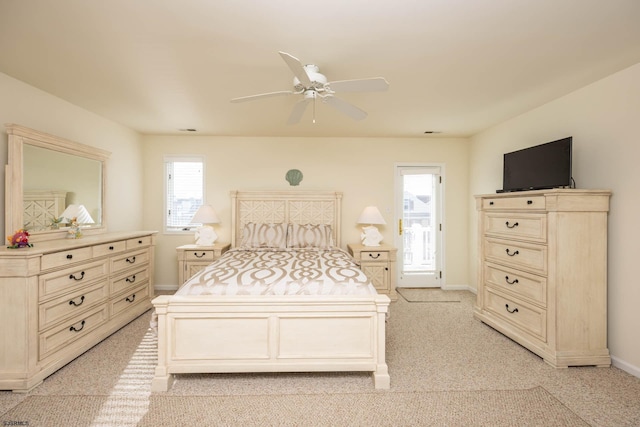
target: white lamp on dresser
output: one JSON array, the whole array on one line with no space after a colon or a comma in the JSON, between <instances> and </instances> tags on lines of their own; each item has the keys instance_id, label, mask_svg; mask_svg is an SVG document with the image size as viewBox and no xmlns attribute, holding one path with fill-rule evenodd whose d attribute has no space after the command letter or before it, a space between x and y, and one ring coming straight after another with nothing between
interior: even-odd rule
<instances>
[{"instance_id":1,"label":"white lamp on dresser","mask_svg":"<svg viewBox=\"0 0 640 427\"><path fill-rule=\"evenodd\" d=\"M198 223L203 225L198 227L195 234L196 244L200 246L212 246L218 237L213 228L210 224L218 224L220 221L213 207L209 205L202 205L196 212L191 221L191 223Z\"/></svg>"}]
</instances>

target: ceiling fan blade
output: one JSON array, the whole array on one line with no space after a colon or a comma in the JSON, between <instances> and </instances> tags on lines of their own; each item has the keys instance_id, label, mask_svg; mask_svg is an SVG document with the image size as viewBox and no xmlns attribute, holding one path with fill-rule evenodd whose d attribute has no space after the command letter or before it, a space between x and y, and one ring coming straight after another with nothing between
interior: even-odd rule
<instances>
[{"instance_id":1,"label":"ceiling fan blade","mask_svg":"<svg viewBox=\"0 0 640 427\"><path fill-rule=\"evenodd\" d=\"M308 104L311 100L310 98L306 98L296 103L287 122L288 125L292 125L298 123L302 117L305 111Z\"/></svg>"},{"instance_id":2,"label":"ceiling fan blade","mask_svg":"<svg viewBox=\"0 0 640 427\"><path fill-rule=\"evenodd\" d=\"M292 91L276 91L278 92L273 92L254 95L235 98L230 100L233 103L248 101L278 96L282 96L296 94Z\"/></svg>"},{"instance_id":3,"label":"ceiling fan blade","mask_svg":"<svg viewBox=\"0 0 640 427\"><path fill-rule=\"evenodd\" d=\"M287 53L280 51L279 53L288 66L304 87L308 88L312 86L312 83L309 77L302 64L298 59Z\"/></svg>"},{"instance_id":4,"label":"ceiling fan blade","mask_svg":"<svg viewBox=\"0 0 640 427\"><path fill-rule=\"evenodd\" d=\"M327 83L330 89L335 92L357 92L380 91L384 91L388 89L389 85L385 79L381 77L373 78L347 80L335 81Z\"/></svg>"},{"instance_id":5,"label":"ceiling fan blade","mask_svg":"<svg viewBox=\"0 0 640 427\"><path fill-rule=\"evenodd\" d=\"M324 101L334 108L356 120L362 120L366 118L368 114L364 111L357 107L339 98L329 95L323 98Z\"/></svg>"}]
</instances>

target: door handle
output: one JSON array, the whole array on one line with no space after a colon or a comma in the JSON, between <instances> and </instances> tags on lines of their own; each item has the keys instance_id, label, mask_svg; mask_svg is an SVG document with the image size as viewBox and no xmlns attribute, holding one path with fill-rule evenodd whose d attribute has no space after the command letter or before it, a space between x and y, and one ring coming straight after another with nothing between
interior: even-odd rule
<instances>
[{"instance_id":1,"label":"door handle","mask_svg":"<svg viewBox=\"0 0 640 427\"><path fill-rule=\"evenodd\" d=\"M399 235L402 235L402 224L403 220L401 219L399 219L399 227L398 231Z\"/></svg>"}]
</instances>

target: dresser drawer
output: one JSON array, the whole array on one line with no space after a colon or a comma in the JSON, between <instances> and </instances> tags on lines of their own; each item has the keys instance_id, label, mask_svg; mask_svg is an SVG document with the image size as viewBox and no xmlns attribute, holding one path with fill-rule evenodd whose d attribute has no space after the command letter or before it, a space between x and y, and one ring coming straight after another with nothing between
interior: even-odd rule
<instances>
[{"instance_id":1,"label":"dresser drawer","mask_svg":"<svg viewBox=\"0 0 640 427\"><path fill-rule=\"evenodd\" d=\"M94 330L107 322L108 318L108 308L107 304L103 304L94 308L79 316L73 318L39 335L39 361L53 353L70 345L75 341L87 335Z\"/></svg>"},{"instance_id":2,"label":"dresser drawer","mask_svg":"<svg viewBox=\"0 0 640 427\"><path fill-rule=\"evenodd\" d=\"M214 251L210 250L207 251L203 250L189 250L185 252L185 261L214 261Z\"/></svg>"},{"instance_id":3,"label":"dresser drawer","mask_svg":"<svg viewBox=\"0 0 640 427\"><path fill-rule=\"evenodd\" d=\"M124 254L120 256L116 256L111 258L111 272L116 273L139 265L148 263L150 258L149 251L148 249L140 251L131 252Z\"/></svg>"},{"instance_id":4,"label":"dresser drawer","mask_svg":"<svg viewBox=\"0 0 640 427\"><path fill-rule=\"evenodd\" d=\"M545 243L547 239L547 218L545 214L513 214L495 213L486 213L484 219L484 234L491 235L512 239L520 239L538 242Z\"/></svg>"},{"instance_id":5,"label":"dresser drawer","mask_svg":"<svg viewBox=\"0 0 640 427\"><path fill-rule=\"evenodd\" d=\"M126 248L129 250L144 247L150 246L152 241L152 237L150 236L145 236L136 238L126 240Z\"/></svg>"},{"instance_id":6,"label":"dresser drawer","mask_svg":"<svg viewBox=\"0 0 640 427\"><path fill-rule=\"evenodd\" d=\"M492 314L499 317L508 323L517 327L527 333L542 341L546 341L546 312L545 310L523 302L515 298L508 297L504 294L496 293L492 288L485 288L484 293L485 309Z\"/></svg>"},{"instance_id":7,"label":"dresser drawer","mask_svg":"<svg viewBox=\"0 0 640 427\"><path fill-rule=\"evenodd\" d=\"M109 255L124 251L126 248L126 241L115 241L117 242L112 242L105 244L97 245L93 247L93 253L94 257L108 256Z\"/></svg>"},{"instance_id":8,"label":"dresser drawer","mask_svg":"<svg viewBox=\"0 0 640 427\"><path fill-rule=\"evenodd\" d=\"M385 251L362 251L360 260L363 262L372 261L385 261L389 260L389 252Z\"/></svg>"},{"instance_id":9,"label":"dresser drawer","mask_svg":"<svg viewBox=\"0 0 640 427\"><path fill-rule=\"evenodd\" d=\"M135 305L137 305L149 300L149 288L148 284L144 284L139 286L130 292L123 295L110 301L110 307L111 317L115 316L120 313Z\"/></svg>"},{"instance_id":10,"label":"dresser drawer","mask_svg":"<svg viewBox=\"0 0 640 427\"><path fill-rule=\"evenodd\" d=\"M60 321L68 317L72 317L97 304L105 302L109 296L108 289L108 282L104 280L73 292L53 299L39 306L39 328L43 330Z\"/></svg>"},{"instance_id":11,"label":"dresser drawer","mask_svg":"<svg viewBox=\"0 0 640 427\"><path fill-rule=\"evenodd\" d=\"M82 287L91 282L107 277L108 273L108 259L92 262L81 266L73 267L58 271L41 275L39 279L39 289L40 303L62 293L70 292L75 288Z\"/></svg>"},{"instance_id":12,"label":"dresser drawer","mask_svg":"<svg viewBox=\"0 0 640 427\"><path fill-rule=\"evenodd\" d=\"M114 295L136 286L145 281L149 279L149 270L148 266L141 266L138 269L129 271L124 274L114 277L111 281L111 286L110 290L112 295Z\"/></svg>"},{"instance_id":13,"label":"dresser drawer","mask_svg":"<svg viewBox=\"0 0 640 427\"><path fill-rule=\"evenodd\" d=\"M528 196L524 195L522 196L506 197L484 198L482 201L482 209L487 211L496 210L542 210L546 209L546 199L544 195Z\"/></svg>"},{"instance_id":14,"label":"dresser drawer","mask_svg":"<svg viewBox=\"0 0 640 427\"><path fill-rule=\"evenodd\" d=\"M41 259L41 269L45 270L64 267L75 263L88 260L92 258L92 247L85 247L52 253L44 254Z\"/></svg>"},{"instance_id":15,"label":"dresser drawer","mask_svg":"<svg viewBox=\"0 0 640 427\"><path fill-rule=\"evenodd\" d=\"M486 238L485 241L485 258L490 261L515 267L520 268L536 273L546 275L547 273L547 249L546 245L536 245L510 241Z\"/></svg>"},{"instance_id":16,"label":"dresser drawer","mask_svg":"<svg viewBox=\"0 0 640 427\"><path fill-rule=\"evenodd\" d=\"M546 278L530 274L517 270L488 263L485 263L484 270L484 278L487 286L496 287L514 293L520 297L532 300L546 307L547 297L547 282Z\"/></svg>"}]
</instances>

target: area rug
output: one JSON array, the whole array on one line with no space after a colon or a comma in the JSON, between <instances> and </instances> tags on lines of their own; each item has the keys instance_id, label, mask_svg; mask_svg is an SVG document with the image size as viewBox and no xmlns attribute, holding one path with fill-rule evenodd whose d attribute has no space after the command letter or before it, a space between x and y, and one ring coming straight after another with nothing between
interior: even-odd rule
<instances>
[{"instance_id":1,"label":"area rug","mask_svg":"<svg viewBox=\"0 0 640 427\"><path fill-rule=\"evenodd\" d=\"M436 288L396 288L397 293L403 297L408 302L461 302L460 291L449 291Z\"/></svg>"},{"instance_id":2,"label":"area rug","mask_svg":"<svg viewBox=\"0 0 640 427\"><path fill-rule=\"evenodd\" d=\"M55 426L175 426L186 425L219 426L347 426L371 425L380 426L442 425L505 426L523 425L530 426L589 426L542 387L530 389L518 390L450 391L434 392L379 392L355 394L319 394L220 396L171 396L159 394L150 394L137 396L80 396L58 395L54 396L34 395L28 397L20 404L1 416L2 425Z\"/></svg>"}]
</instances>

